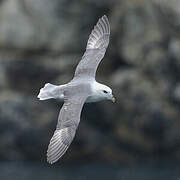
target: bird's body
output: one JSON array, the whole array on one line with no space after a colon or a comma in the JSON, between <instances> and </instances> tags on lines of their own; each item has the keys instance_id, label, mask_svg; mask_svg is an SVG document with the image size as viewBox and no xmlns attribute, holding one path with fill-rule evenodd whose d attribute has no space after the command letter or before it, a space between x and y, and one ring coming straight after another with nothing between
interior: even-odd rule
<instances>
[{"instance_id":1,"label":"bird's body","mask_svg":"<svg viewBox=\"0 0 180 180\"><path fill-rule=\"evenodd\" d=\"M81 94L83 90L82 86L87 86L89 87L88 92L89 94L85 102L86 103L98 102L99 101L106 100L107 98L101 91L106 89L106 91L112 93L112 91L109 87L97 82L96 80L89 81L85 80L84 81L84 82L79 83L81 84L73 83L73 81L72 81L65 85L58 85L60 86L53 85L49 83L46 84L45 87L40 90L40 95L38 96L40 100L46 100L51 98L58 99L61 101L64 101L65 97L65 95L64 93L66 88L69 89L69 88L75 90L73 89L78 89L79 85L80 86ZM110 101L112 98L113 97L110 97ZM57 94L56 96L56 92L58 92ZM48 95L45 93L49 93ZM45 95L43 94L44 92L45 94ZM62 89L64 90L61 90Z\"/></svg>"},{"instance_id":2,"label":"bird's body","mask_svg":"<svg viewBox=\"0 0 180 180\"><path fill-rule=\"evenodd\" d=\"M105 100L111 100L114 102L115 100L112 94L112 90L107 86L97 82L95 79L95 76L97 68L104 55L109 42L110 28L108 20L106 16L101 17L90 35L85 52L75 71L74 77L69 83L62 85L57 86L52 84L48 83L40 90L38 97L40 100L44 100L52 98L57 99L64 101L64 103L61 109L59 114L57 126L53 136L50 141L48 148L47 155L47 159L49 163L53 163L57 161L66 151L70 145L75 135L76 130L80 121L80 116L83 105L85 103L95 102Z\"/></svg>"}]
</instances>

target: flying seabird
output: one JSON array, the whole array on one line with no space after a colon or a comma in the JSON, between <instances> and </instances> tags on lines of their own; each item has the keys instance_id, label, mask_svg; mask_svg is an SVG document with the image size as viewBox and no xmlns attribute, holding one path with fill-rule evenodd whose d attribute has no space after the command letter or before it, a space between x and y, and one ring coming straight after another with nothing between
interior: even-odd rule
<instances>
[{"instance_id":1,"label":"flying seabird","mask_svg":"<svg viewBox=\"0 0 180 180\"><path fill-rule=\"evenodd\" d=\"M110 27L108 19L105 14L103 17L99 19L97 23L91 33L88 40L86 50L81 60L77 66L73 79L69 83L62 85L58 85L58 86L48 83L42 88L40 90L38 97L41 100L46 100L51 98L64 100L64 103L59 114L58 121L55 132L50 141L47 152L47 161L52 164L56 162L60 158L64 155L71 143L75 135L80 119L82 108L85 102L95 102L105 100L110 100L115 102L115 98L113 96L111 88L96 81L95 76L97 68L105 53L109 43Z\"/></svg>"}]
</instances>

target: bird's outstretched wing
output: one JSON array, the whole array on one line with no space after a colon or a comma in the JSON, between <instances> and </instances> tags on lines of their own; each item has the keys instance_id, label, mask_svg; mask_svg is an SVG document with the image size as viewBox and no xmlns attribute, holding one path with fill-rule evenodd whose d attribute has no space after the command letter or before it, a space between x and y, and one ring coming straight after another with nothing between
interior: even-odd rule
<instances>
[{"instance_id":1,"label":"bird's outstretched wing","mask_svg":"<svg viewBox=\"0 0 180 180\"><path fill-rule=\"evenodd\" d=\"M87 76L95 78L96 71L99 64L102 59L103 58L109 43L110 29L110 27L108 19L106 15L103 16L103 17L99 19L96 25L92 31L89 37L87 44L86 50L83 56L76 69L75 73L75 77Z\"/></svg>"},{"instance_id":2,"label":"bird's outstretched wing","mask_svg":"<svg viewBox=\"0 0 180 180\"><path fill-rule=\"evenodd\" d=\"M47 161L52 164L53 163L57 161L61 156L63 156L66 151L70 145L75 135L80 119L81 111L84 103L87 97L86 95L81 95L83 94L79 95L73 96L70 98L65 100L65 102L62 108L61 109L59 114L57 126L53 136L50 141L47 152Z\"/></svg>"}]
</instances>

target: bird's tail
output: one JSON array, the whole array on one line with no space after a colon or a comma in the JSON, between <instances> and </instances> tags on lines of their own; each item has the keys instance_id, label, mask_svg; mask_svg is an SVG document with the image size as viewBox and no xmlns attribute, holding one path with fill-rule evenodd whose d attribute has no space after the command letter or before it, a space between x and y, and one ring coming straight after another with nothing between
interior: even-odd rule
<instances>
[{"instance_id":1,"label":"bird's tail","mask_svg":"<svg viewBox=\"0 0 180 180\"><path fill-rule=\"evenodd\" d=\"M42 88L41 88L39 93L37 97L41 100L45 100L53 98L56 99L58 98L63 99L64 97L64 95L62 89L64 89L60 86L58 86L48 83Z\"/></svg>"}]
</instances>

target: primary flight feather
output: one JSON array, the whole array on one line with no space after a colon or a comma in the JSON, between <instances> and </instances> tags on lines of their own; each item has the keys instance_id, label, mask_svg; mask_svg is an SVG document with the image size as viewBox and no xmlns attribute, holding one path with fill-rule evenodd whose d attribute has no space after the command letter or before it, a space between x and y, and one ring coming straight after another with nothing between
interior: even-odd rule
<instances>
[{"instance_id":1,"label":"primary flight feather","mask_svg":"<svg viewBox=\"0 0 180 180\"><path fill-rule=\"evenodd\" d=\"M44 100L52 98L57 98L63 100L64 102L59 114L57 126L53 136L50 141L47 152L47 161L52 164L62 157L67 150L71 143L75 135L78 125L80 121L80 117L82 108L85 102L95 102L105 100L111 100L115 103L115 99L112 94L112 90L107 86L99 83L95 80L95 76L97 68L105 53L109 43L110 27L108 19L105 14L102 18L100 18L91 33L88 40L86 50L84 54L75 71L74 78L68 83L64 85L56 86L49 83L45 84L44 88L41 89L38 97L40 100Z\"/></svg>"}]
</instances>

